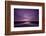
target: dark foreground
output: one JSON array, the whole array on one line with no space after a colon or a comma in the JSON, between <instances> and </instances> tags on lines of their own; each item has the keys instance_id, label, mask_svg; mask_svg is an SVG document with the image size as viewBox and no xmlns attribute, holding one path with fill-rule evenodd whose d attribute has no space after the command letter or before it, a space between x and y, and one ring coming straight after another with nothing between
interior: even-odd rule
<instances>
[{"instance_id":1,"label":"dark foreground","mask_svg":"<svg viewBox=\"0 0 46 36\"><path fill-rule=\"evenodd\" d=\"M35 27L39 26L39 21L18 21L14 22L14 27Z\"/></svg>"}]
</instances>

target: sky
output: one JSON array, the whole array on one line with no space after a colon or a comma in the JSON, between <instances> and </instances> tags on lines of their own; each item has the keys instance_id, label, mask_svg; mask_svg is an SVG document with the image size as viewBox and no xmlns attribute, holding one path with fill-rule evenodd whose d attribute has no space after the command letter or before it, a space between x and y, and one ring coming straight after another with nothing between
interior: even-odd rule
<instances>
[{"instance_id":1,"label":"sky","mask_svg":"<svg viewBox=\"0 0 46 36\"><path fill-rule=\"evenodd\" d=\"M38 21L39 19L39 9L14 9L14 21Z\"/></svg>"}]
</instances>

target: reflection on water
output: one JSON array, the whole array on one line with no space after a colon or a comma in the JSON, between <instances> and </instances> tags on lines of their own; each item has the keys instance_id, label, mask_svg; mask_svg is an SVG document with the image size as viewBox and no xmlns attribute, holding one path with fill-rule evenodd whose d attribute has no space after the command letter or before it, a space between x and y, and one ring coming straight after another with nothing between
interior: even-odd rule
<instances>
[{"instance_id":1,"label":"reflection on water","mask_svg":"<svg viewBox=\"0 0 46 36\"><path fill-rule=\"evenodd\" d=\"M15 22L14 23L14 27L31 27L38 26L39 25L39 21L17 21Z\"/></svg>"}]
</instances>

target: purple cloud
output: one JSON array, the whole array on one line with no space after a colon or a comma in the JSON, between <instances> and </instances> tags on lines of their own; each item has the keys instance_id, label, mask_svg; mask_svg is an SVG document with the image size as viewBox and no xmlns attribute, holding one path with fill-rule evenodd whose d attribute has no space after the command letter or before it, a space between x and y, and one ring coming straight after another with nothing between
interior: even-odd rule
<instances>
[{"instance_id":1,"label":"purple cloud","mask_svg":"<svg viewBox=\"0 0 46 36\"><path fill-rule=\"evenodd\" d=\"M39 19L39 10L37 9L14 9L14 20L17 21L38 21Z\"/></svg>"}]
</instances>

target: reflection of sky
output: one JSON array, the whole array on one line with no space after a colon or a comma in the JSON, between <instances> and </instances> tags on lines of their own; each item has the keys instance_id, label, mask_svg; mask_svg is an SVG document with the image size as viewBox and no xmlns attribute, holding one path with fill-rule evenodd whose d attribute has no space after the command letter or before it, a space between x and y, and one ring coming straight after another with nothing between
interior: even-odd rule
<instances>
[{"instance_id":1,"label":"reflection of sky","mask_svg":"<svg viewBox=\"0 0 46 36\"><path fill-rule=\"evenodd\" d=\"M39 10L37 9L14 9L14 18L15 20L19 20L20 22L20 20L24 21L28 21L26 20L30 21L34 21L39 19L38 14L39 16Z\"/></svg>"}]
</instances>

